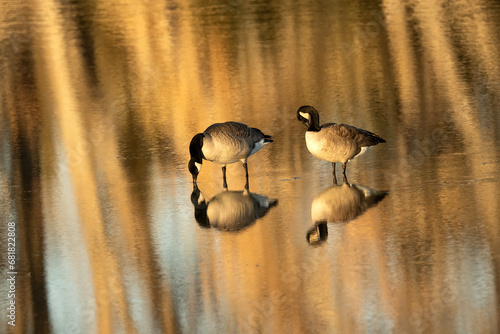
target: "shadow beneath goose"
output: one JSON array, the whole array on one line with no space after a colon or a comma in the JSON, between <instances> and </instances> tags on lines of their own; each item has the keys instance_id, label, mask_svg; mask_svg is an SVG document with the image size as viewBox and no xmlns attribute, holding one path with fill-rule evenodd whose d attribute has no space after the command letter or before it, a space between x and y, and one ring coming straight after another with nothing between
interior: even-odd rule
<instances>
[{"instance_id":1,"label":"shadow beneath goose","mask_svg":"<svg viewBox=\"0 0 500 334\"><path fill-rule=\"evenodd\" d=\"M253 193L246 189L242 191L233 191L225 190L213 197L208 202L203 195L196 184L194 184L191 196L191 201L194 206L195 212L195 219L201 227L208 228L213 228L224 231L240 231L254 224L256 220L265 216L271 208L278 204L278 200L269 198L269 197Z\"/></svg>"},{"instance_id":2,"label":"shadow beneath goose","mask_svg":"<svg viewBox=\"0 0 500 334\"><path fill-rule=\"evenodd\" d=\"M388 192L375 190L362 185L344 183L341 185L334 185L326 189L316 196L311 206L311 214L313 222L315 222L315 226L308 230L307 235L308 242L313 245L317 245L327 240L328 236L328 230L327 223L347 223L355 219L369 209L384 199Z\"/></svg>"}]
</instances>

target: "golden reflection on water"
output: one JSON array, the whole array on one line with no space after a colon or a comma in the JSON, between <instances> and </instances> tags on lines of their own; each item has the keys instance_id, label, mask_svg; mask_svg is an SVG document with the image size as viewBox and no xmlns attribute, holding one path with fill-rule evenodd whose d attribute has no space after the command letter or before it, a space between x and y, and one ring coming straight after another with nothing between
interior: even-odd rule
<instances>
[{"instance_id":1,"label":"golden reflection on water","mask_svg":"<svg viewBox=\"0 0 500 334\"><path fill-rule=\"evenodd\" d=\"M214 3L113 2L59 3L43 1L0 4L2 103L0 180L2 185L2 231L7 221L16 221L18 229L17 331L22 332L235 332L494 332L499 330L499 162L500 120L498 116L500 85L498 38L499 9L489 2L450 1L386 1L379 3L268 3L237 1ZM275 142L249 160L251 193L280 202L266 212L255 211L241 232L199 226L187 167L189 139L213 122L239 120L274 136ZM370 188L389 190L390 196L344 225L327 221L328 239L314 248L304 238L315 222L311 214L317 196L331 188L331 165L312 158L304 146L304 129L294 118L297 107L306 104L318 106L322 122L344 122L381 134L388 142L352 162L349 179ZM198 180L207 201L228 196L239 203L249 199L243 191L243 169L228 165L231 192L222 193L220 167L206 162Z\"/></svg>"}]
</instances>

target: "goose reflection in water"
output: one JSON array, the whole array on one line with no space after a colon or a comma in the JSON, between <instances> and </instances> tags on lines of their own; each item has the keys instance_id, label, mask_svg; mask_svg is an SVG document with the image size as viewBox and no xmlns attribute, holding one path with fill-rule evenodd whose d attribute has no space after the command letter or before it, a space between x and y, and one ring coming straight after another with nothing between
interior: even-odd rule
<instances>
[{"instance_id":1,"label":"goose reflection in water","mask_svg":"<svg viewBox=\"0 0 500 334\"><path fill-rule=\"evenodd\" d=\"M191 199L195 209L195 218L199 225L206 228L212 227L224 231L239 231L254 224L257 219L264 217L271 208L277 205L278 200L269 198L269 197L253 193L246 189L242 191L232 191L226 190L212 197L208 203L196 184L194 184Z\"/></svg>"},{"instance_id":2,"label":"goose reflection in water","mask_svg":"<svg viewBox=\"0 0 500 334\"><path fill-rule=\"evenodd\" d=\"M307 239L310 244L319 244L325 241L328 236L327 222L344 223L348 223L356 218L385 198L388 192L375 190L363 185L345 183L341 185L334 185L317 195L312 204L311 209L311 216L316 225L307 232Z\"/></svg>"}]
</instances>

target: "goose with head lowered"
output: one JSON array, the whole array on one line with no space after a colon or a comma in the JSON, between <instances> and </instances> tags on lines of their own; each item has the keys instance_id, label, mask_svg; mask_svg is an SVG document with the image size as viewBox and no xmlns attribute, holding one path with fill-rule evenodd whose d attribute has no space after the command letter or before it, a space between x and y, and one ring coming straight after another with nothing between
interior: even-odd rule
<instances>
[{"instance_id":1,"label":"goose with head lowered","mask_svg":"<svg viewBox=\"0 0 500 334\"><path fill-rule=\"evenodd\" d=\"M301 106L297 112L297 118L307 126L307 130L305 136L307 149L316 157L327 161L332 162L334 183L337 183L335 172L335 162L342 162L344 182L347 182L346 171L347 162L356 157L364 153L368 147L387 142L376 134L366 130L360 129L350 125L334 123L329 123L320 125L318 112L313 106Z\"/></svg>"},{"instance_id":2,"label":"goose with head lowered","mask_svg":"<svg viewBox=\"0 0 500 334\"><path fill-rule=\"evenodd\" d=\"M246 183L245 188L249 189L248 180L248 170L247 161L248 157L256 153L266 145L273 142L273 137L262 133L259 129L250 127L244 124L236 122L226 122L224 123L217 123L210 126L202 133L198 133L192 138L189 149L191 158L188 164L188 168L193 178L193 183L196 183L197 177L201 170L203 159L222 165L223 179L223 187L227 189L226 172L226 165L241 161L245 169L246 175Z\"/></svg>"}]
</instances>

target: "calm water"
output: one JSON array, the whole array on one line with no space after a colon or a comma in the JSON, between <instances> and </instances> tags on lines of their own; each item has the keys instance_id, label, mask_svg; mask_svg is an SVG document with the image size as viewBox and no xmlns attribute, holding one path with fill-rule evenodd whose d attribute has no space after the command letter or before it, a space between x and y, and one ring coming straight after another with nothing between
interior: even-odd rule
<instances>
[{"instance_id":1,"label":"calm water","mask_svg":"<svg viewBox=\"0 0 500 334\"><path fill-rule=\"evenodd\" d=\"M486 0L366 1L153 1L1 2L0 169L1 309L0 332L34 333L498 333L500 329L500 113L500 3ZM276 141L249 159L250 193L244 191L245 177L241 163L227 166L228 192L224 191L220 166L206 162L198 179L198 189L194 189L187 167L190 138L211 124L231 120L240 121L274 136ZM296 118L296 110L307 103L320 111L321 122L342 122L375 132L387 140L348 164L349 184L332 185L331 164L312 157L304 143L305 128ZM15 223L16 257L12 269L7 262L9 222ZM7 306L15 300L15 328L9 325ZM7 280L15 269L15 286Z\"/></svg>"}]
</instances>

